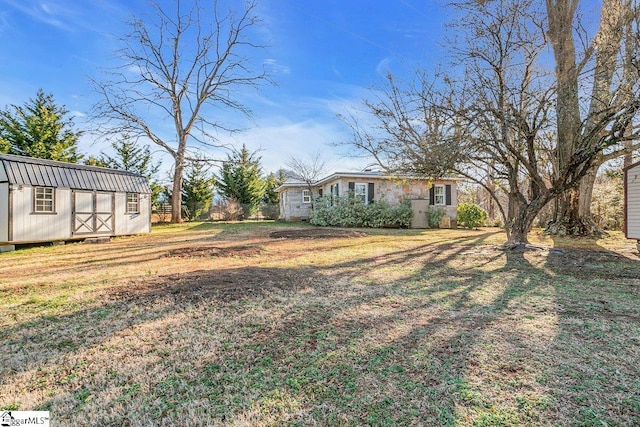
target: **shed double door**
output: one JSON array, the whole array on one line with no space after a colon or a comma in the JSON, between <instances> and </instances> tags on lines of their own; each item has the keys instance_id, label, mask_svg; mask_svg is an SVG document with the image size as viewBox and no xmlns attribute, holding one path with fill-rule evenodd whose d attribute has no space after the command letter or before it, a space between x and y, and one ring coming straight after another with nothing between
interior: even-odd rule
<instances>
[{"instance_id":1,"label":"shed double door","mask_svg":"<svg viewBox=\"0 0 640 427\"><path fill-rule=\"evenodd\" d=\"M80 191L73 191L73 235L94 234L113 234L114 230L114 221L115 193Z\"/></svg>"}]
</instances>

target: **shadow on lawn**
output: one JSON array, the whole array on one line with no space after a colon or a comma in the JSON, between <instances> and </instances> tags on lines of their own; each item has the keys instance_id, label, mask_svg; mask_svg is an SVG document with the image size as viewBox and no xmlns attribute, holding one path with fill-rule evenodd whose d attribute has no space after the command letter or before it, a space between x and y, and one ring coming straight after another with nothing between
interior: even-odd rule
<instances>
[{"instance_id":1,"label":"shadow on lawn","mask_svg":"<svg viewBox=\"0 0 640 427\"><path fill-rule=\"evenodd\" d=\"M5 378L35 366L55 365L68 354L99 347L119 331L112 328L113 317L125 319L117 324L126 329L179 313L217 306L237 309L240 323L243 313L279 309L282 314L276 319L255 320L239 329L232 341L197 360L183 361L192 368L175 375L175 367L150 381L160 384L179 374L184 393L194 389L206 397L206 414L213 422L234 423L257 405L263 415L304 424L435 425L472 424L496 425L561 423L605 419L599 412L608 403L596 388L606 386L603 375L590 383L576 365L576 356L589 365L588 353L599 354L609 349L602 340L595 343L578 334L572 320L594 312L582 310L596 297L586 277L580 286L552 257L539 264L531 262L526 251L502 251L494 245L483 244L491 235L483 234L459 238L457 242L429 244L335 264L329 267L305 266L286 268L247 267L222 270L204 270L167 276L113 288L106 293L100 306L51 320L51 327L31 335L29 323L11 329L7 349L26 352L45 343L53 330L70 331L36 353L28 363L3 368ZM191 400L168 403L160 397L167 390L153 389L131 399L142 399L155 410L155 423L177 421ZM620 405L612 423L638 420L638 401L630 400L627 407ZM592 294L580 296L577 311L565 312L565 307L581 285ZM572 383L592 388L564 395L562 382L568 375ZM635 378L632 365L623 367L625 379ZM621 290L614 299L619 306L627 293ZM54 407L60 396L43 403L42 407ZM636 342L628 351L630 355L639 348Z\"/></svg>"}]
</instances>

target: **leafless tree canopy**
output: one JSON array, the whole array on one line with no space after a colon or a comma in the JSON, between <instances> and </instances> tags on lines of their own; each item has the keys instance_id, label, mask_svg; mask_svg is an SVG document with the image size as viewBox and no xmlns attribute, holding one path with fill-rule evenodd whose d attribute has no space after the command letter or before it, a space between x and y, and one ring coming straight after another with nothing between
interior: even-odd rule
<instances>
[{"instance_id":1,"label":"leafless tree canopy","mask_svg":"<svg viewBox=\"0 0 640 427\"><path fill-rule=\"evenodd\" d=\"M321 151L316 151L315 153L311 154L306 158L300 157L291 157L286 163L286 165L293 174L295 178L305 183L312 196L312 207L314 197L312 192L314 183L320 179L326 172L328 163L328 160Z\"/></svg>"},{"instance_id":2,"label":"leafless tree canopy","mask_svg":"<svg viewBox=\"0 0 640 427\"><path fill-rule=\"evenodd\" d=\"M286 163L286 164L294 174L296 178L306 183L313 183L319 179L326 172L328 160L321 151L317 151L306 158L300 157L291 157Z\"/></svg>"},{"instance_id":3,"label":"leafless tree canopy","mask_svg":"<svg viewBox=\"0 0 640 427\"><path fill-rule=\"evenodd\" d=\"M353 115L345 119L353 131L353 145L372 156L380 165L395 172L411 172L433 177L448 173L457 173L478 183L496 196L497 189L508 196L508 205L502 212L511 245L527 243L527 234L535 217L547 203L581 182L603 150L638 136L634 126L640 105L637 74L630 81L612 80L618 69L609 58L620 50L594 49L596 59L587 57L591 51L587 49L579 65L573 40L557 32L571 33L575 25L574 7L578 0L549 0L546 4L533 0L499 0L483 2L470 0L454 2L451 6L457 13L453 26L455 37L450 43L452 65L445 73L426 79L423 72L412 82L399 82L390 75L383 89L375 92L374 101L364 101L366 116ZM614 10L602 10L608 24L603 24L596 39L608 46L618 40L615 34L606 36L620 21L609 16ZM556 54L556 69L550 69L547 54L550 40ZM586 98L580 97L586 82L592 82L594 87ZM550 11L549 7L559 7L561 11ZM603 8L615 1L605 0Z\"/></svg>"},{"instance_id":4,"label":"leafless tree canopy","mask_svg":"<svg viewBox=\"0 0 640 427\"><path fill-rule=\"evenodd\" d=\"M180 198L185 160L189 147L197 144L216 145L216 131L234 131L219 115L220 111L230 110L249 115L250 109L241 100L240 91L254 87L268 79L262 67L255 68L255 52L263 47L251 41L252 32L259 23L255 13L256 4L251 1L243 3L240 11L220 11L216 0L207 3L206 7L195 1L178 0L167 4L153 3L153 16L132 19L130 33L120 39L121 47L116 54L122 65L109 71L107 80L93 82L104 100L95 107L94 116L103 122L103 133L127 132L131 135L148 139L169 153L175 160L172 203L172 222L180 222ZM171 123L173 132L164 130L167 122Z\"/></svg>"}]
</instances>

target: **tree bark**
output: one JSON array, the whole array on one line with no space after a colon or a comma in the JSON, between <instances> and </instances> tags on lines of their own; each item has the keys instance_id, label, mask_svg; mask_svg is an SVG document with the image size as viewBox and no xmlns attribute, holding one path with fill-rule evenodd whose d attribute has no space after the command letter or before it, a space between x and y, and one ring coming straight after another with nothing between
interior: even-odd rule
<instances>
[{"instance_id":1,"label":"tree bark","mask_svg":"<svg viewBox=\"0 0 640 427\"><path fill-rule=\"evenodd\" d=\"M571 153L587 139L596 139L602 137L602 132L597 132L600 122L608 112L615 94L611 87L617 64L617 59L622 47L623 24L629 16L630 10L623 0L603 0L600 26L593 42L596 53L588 115L583 126L579 112L578 88L577 80L580 69L576 67L576 54L572 31L566 30L572 28L578 0L547 0L550 33L556 61L556 74L558 81L558 94L557 105L558 147L557 170L563 170ZM571 188L558 198L555 206L553 222L547 227L546 233L551 234L583 236L600 236L606 233L593 220L590 207L592 198L593 187L598 169L605 159L599 156L575 188Z\"/></svg>"},{"instance_id":2,"label":"tree bark","mask_svg":"<svg viewBox=\"0 0 640 427\"><path fill-rule=\"evenodd\" d=\"M182 189L184 166L184 159L176 159L175 163L172 190L171 204L172 208L171 213L171 223L182 223Z\"/></svg>"}]
</instances>

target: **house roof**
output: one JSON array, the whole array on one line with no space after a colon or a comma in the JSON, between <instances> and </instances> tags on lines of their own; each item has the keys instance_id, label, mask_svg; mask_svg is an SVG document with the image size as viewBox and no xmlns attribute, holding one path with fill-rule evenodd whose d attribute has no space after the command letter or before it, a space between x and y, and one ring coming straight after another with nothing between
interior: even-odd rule
<instances>
[{"instance_id":1,"label":"house roof","mask_svg":"<svg viewBox=\"0 0 640 427\"><path fill-rule=\"evenodd\" d=\"M76 164L14 155L2 154L0 158L0 183L4 177L11 184L50 187L59 187L83 190L116 192L151 193L146 177L130 172L94 166Z\"/></svg>"},{"instance_id":2,"label":"house roof","mask_svg":"<svg viewBox=\"0 0 640 427\"><path fill-rule=\"evenodd\" d=\"M368 179L372 178L385 179L401 179L426 180L427 178L409 174L390 174L384 171L361 171L359 172L336 172L315 182L313 185L318 186L323 185L333 180L341 178ZM306 186L306 183L299 180L289 179L275 190L278 192L288 188L294 188ZM434 181L457 181L461 178L451 177L441 177L443 178L434 179Z\"/></svg>"}]
</instances>

